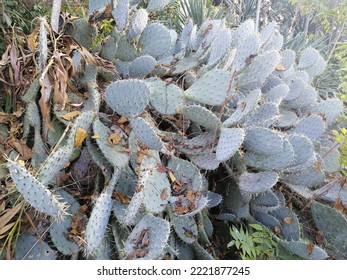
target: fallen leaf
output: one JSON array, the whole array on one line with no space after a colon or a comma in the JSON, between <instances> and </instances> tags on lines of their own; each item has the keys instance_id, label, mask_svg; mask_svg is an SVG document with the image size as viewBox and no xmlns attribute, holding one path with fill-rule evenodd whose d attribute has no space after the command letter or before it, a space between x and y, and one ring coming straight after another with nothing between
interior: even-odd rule
<instances>
[{"instance_id":1,"label":"fallen leaf","mask_svg":"<svg viewBox=\"0 0 347 280\"><path fill-rule=\"evenodd\" d=\"M64 117L64 119L69 121L73 120L73 119L81 114L81 112L79 111L74 111L67 113L62 116L63 119Z\"/></svg>"},{"instance_id":2,"label":"fallen leaf","mask_svg":"<svg viewBox=\"0 0 347 280\"><path fill-rule=\"evenodd\" d=\"M131 198L128 196L120 192L115 192L113 196L115 200L119 201L123 204L127 204L126 205L130 204Z\"/></svg>"},{"instance_id":3,"label":"fallen leaf","mask_svg":"<svg viewBox=\"0 0 347 280\"><path fill-rule=\"evenodd\" d=\"M168 174L171 181L173 184L176 180L177 182L177 180L174 175L170 170L168 173Z\"/></svg>"},{"instance_id":4,"label":"fallen leaf","mask_svg":"<svg viewBox=\"0 0 347 280\"><path fill-rule=\"evenodd\" d=\"M31 51L35 52L37 49L38 44L37 39L39 32L40 24L36 24L36 25L32 33L27 36L27 42L28 46Z\"/></svg>"},{"instance_id":5,"label":"fallen leaf","mask_svg":"<svg viewBox=\"0 0 347 280\"><path fill-rule=\"evenodd\" d=\"M16 223L17 222L13 222L9 224L8 224L5 226L1 228L0 229L0 235L5 233L13 227Z\"/></svg>"},{"instance_id":6,"label":"fallen leaf","mask_svg":"<svg viewBox=\"0 0 347 280\"><path fill-rule=\"evenodd\" d=\"M87 131L81 128L77 128L75 139L75 148L80 148L87 135Z\"/></svg>"},{"instance_id":7,"label":"fallen leaf","mask_svg":"<svg viewBox=\"0 0 347 280\"><path fill-rule=\"evenodd\" d=\"M287 216L285 218L284 216L283 222L290 225L290 223L291 225L293 220L292 217L288 216Z\"/></svg>"},{"instance_id":8,"label":"fallen leaf","mask_svg":"<svg viewBox=\"0 0 347 280\"><path fill-rule=\"evenodd\" d=\"M129 121L128 120L128 119L124 117L120 117L117 121L118 124L123 124Z\"/></svg>"},{"instance_id":9,"label":"fallen leaf","mask_svg":"<svg viewBox=\"0 0 347 280\"><path fill-rule=\"evenodd\" d=\"M193 232L185 228L184 229L183 227L185 236L189 237L191 237L189 238L194 237Z\"/></svg>"},{"instance_id":10,"label":"fallen leaf","mask_svg":"<svg viewBox=\"0 0 347 280\"><path fill-rule=\"evenodd\" d=\"M312 243L308 243L306 247L307 250L309 254L311 254L314 248L314 245Z\"/></svg>"},{"instance_id":11,"label":"fallen leaf","mask_svg":"<svg viewBox=\"0 0 347 280\"><path fill-rule=\"evenodd\" d=\"M107 140L109 144L114 145L118 145L120 143L121 139L120 135L113 133L115 134L111 134L108 138Z\"/></svg>"},{"instance_id":12,"label":"fallen leaf","mask_svg":"<svg viewBox=\"0 0 347 280\"><path fill-rule=\"evenodd\" d=\"M195 201L195 197L196 198L193 190L188 190L186 193L186 197L188 201L193 202Z\"/></svg>"},{"instance_id":13,"label":"fallen leaf","mask_svg":"<svg viewBox=\"0 0 347 280\"><path fill-rule=\"evenodd\" d=\"M130 153L131 153L131 149L127 148L123 148L125 149L119 150L119 152Z\"/></svg>"},{"instance_id":14,"label":"fallen leaf","mask_svg":"<svg viewBox=\"0 0 347 280\"><path fill-rule=\"evenodd\" d=\"M0 218L0 229L2 229L18 212L21 208L23 204L23 202L20 203L14 207L10 209L6 210L6 211Z\"/></svg>"},{"instance_id":15,"label":"fallen leaf","mask_svg":"<svg viewBox=\"0 0 347 280\"><path fill-rule=\"evenodd\" d=\"M161 173L165 173L166 171L165 165L164 167L163 165L158 163L157 166L157 171Z\"/></svg>"},{"instance_id":16,"label":"fallen leaf","mask_svg":"<svg viewBox=\"0 0 347 280\"><path fill-rule=\"evenodd\" d=\"M129 253L126 259L141 258L147 255L149 251L147 250L149 249L135 249L133 252Z\"/></svg>"},{"instance_id":17,"label":"fallen leaf","mask_svg":"<svg viewBox=\"0 0 347 280\"><path fill-rule=\"evenodd\" d=\"M160 197L163 201L164 200L168 197L168 192L166 188L164 189L163 190Z\"/></svg>"},{"instance_id":18,"label":"fallen leaf","mask_svg":"<svg viewBox=\"0 0 347 280\"><path fill-rule=\"evenodd\" d=\"M280 234L281 232L281 228L278 226L277 226L274 228L275 234Z\"/></svg>"},{"instance_id":19,"label":"fallen leaf","mask_svg":"<svg viewBox=\"0 0 347 280\"><path fill-rule=\"evenodd\" d=\"M32 150L25 144L18 141L15 141L10 143L10 144L21 156L21 160L27 160L31 158L33 154Z\"/></svg>"},{"instance_id":20,"label":"fallen leaf","mask_svg":"<svg viewBox=\"0 0 347 280\"><path fill-rule=\"evenodd\" d=\"M285 71L286 70L284 66L280 64L278 65L277 65L275 69L278 71Z\"/></svg>"},{"instance_id":21,"label":"fallen leaf","mask_svg":"<svg viewBox=\"0 0 347 280\"><path fill-rule=\"evenodd\" d=\"M99 134L94 134L96 135L92 135L91 138L94 139L99 139L100 138Z\"/></svg>"}]
</instances>

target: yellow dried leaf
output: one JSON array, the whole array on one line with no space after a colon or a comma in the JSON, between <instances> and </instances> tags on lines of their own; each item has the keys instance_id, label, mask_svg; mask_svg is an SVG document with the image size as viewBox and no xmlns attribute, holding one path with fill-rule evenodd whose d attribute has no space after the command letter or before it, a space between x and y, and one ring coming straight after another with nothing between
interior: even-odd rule
<instances>
[{"instance_id":1,"label":"yellow dried leaf","mask_svg":"<svg viewBox=\"0 0 347 280\"><path fill-rule=\"evenodd\" d=\"M107 140L109 144L114 145L116 145L120 143L121 139L121 137L117 134L111 134L108 138Z\"/></svg>"},{"instance_id":2,"label":"yellow dried leaf","mask_svg":"<svg viewBox=\"0 0 347 280\"><path fill-rule=\"evenodd\" d=\"M18 212L21 208L23 204L22 202L20 203L11 209L8 209L7 212L0 217L0 229L2 229Z\"/></svg>"},{"instance_id":3,"label":"yellow dried leaf","mask_svg":"<svg viewBox=\"0 0 347 280\"><path fill-rule=\"evenodd\" d=\"M75 148L80 148L87 135L87 131L81 128L78 128L76 132L75 141Z\"/></svg>"},{"instance_id":4,"label":"yellow dried leaf","mask_svg":"<svg viewBox=\"0 0 347 280\"><path fill-rule=\"evenodd\" d=\"M70 121L74 119L76 117L82 113L79 111L73 111L68 113L67 113L62 116L63 119Z\"/></svg>"},{"instance_id":5,"label":"yellow dried leaf","mask_svg":"<svg viewBox=\"0 0 347 280\"><path fill-rule=\"evenodd\" d=\"M168 174L171 181L173 183L177 180L174 175L170 170L168 173Z\"/></svg>"},{"instance_id":6,"label":"yellow dried leaf","mask_svg":"<svg viewBox=\"0 0 347 280\"><path fill-rule=\"evenodd\" d=\"M37 39L39 33L39 29L40 25L38 24L37 24L31 34L27 36L27 43L30 50L35 52L37 49L38 44Z\"/></svg>"},{"instance_id":7,"label":"yellow dried leaf","mask_svg":"<svg viewBox=\"0 0 347 280\"><path fill-rule=\"evenodd\" d=\"M275 69L278 71L285 71L286 70L284 66L280 64L278 64Z\"/></svg>"},{"instance_id":8,"label":"yellow dried leaf","mask_svg":"<svg viewBox=\"0 0 347 280\"><path fill-rule=\"evenodd\" d=\"M128 120L128 119L124 117L120 117L117 121L118 124L123 124L129 121Z\"/></svg>"},{"instance_id":9,"label":"yellow dried leaf","mask_svg":"<svg viewBox=\"0 0 347 280\"><path fill-rule=\"evenodd\" d=\"M163 201L164 200L168 197L168 192L166 188L164 189L163 190L160 197Z\"/></svg>"},{"instance_id":10,"label":"yellow dried leaf","mask_svg":"<svg viewBox=\"0 0 347 280\"><path fill-rule=\"evenodd\" d=\"M8 224L2 228L0 228L0 235L5 233L13 227L16 223L17 222L13 222L9 224Z\"/></svg>"},{"instance_id":11,"label":"yellow dried leaf","mask_svg":"<svg viewBox=\"0 0 347 280\"><path fill-rule=\"evenodd\" d=\"M97 134L93 135L90 137L93 139L98 139L101 137Z\"/></svg>"},{"instance_id":12,"label":"yellow dried leaf","mask_svg":"<svg viewBox=\"0 0 347 280\"><path fill-rule=\"evenodd\" d=\"M187 200L191 201L189 202L194 202L195 200L195 195L193 190L189 190L186 192L186 196Z\"/></svg>"}]
</instances>

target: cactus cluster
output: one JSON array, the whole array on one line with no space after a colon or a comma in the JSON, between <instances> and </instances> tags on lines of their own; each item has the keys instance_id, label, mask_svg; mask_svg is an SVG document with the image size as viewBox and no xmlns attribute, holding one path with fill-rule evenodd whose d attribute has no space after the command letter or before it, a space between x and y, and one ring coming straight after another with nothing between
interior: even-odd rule
<instances>
[{"instance_id":1,"label":"cactus cluster","mask_svg":"<svg viewBox=\"0 0 347 280\"><path fill-rule=\"evenodd\" d=\"M325 61L317 50L309 48L298 55L292 50L283 49L283 39L273 21L256 33L254 20L248 20L236 28L230 28L225 20L206 20L199 28L189 19L180 35L159 23L149 21L150 13L161 9L173 1L149 1L147 9L137 7L136 1L120 1L112 9L115 25L110 37L96 49L102 59L112 62L115 71L85 55L93 39L95 26L82 19L73 21L74 29L71 35L84 52L71 54L77 74L70 81L88 93L86 98L69 92L68 103L83 103L83 107L73 120L66 121L66 111L54 107L55 120L47 134L52 146L57 145L48 157L42 147L41 122L35 99L39 89L38 82L34 82L22 99L28 104L25 117L29 126L35 129L35 172L30 172L14 161L8 160L7 166L13 181L27 203L38 211L51 216L52 226L50 235L55 247L62 255L76 255L80 251L93 256L109 256L109 234L114 240L118 258L137 259L157 259L167 255L181 259L190 258L210 259L215 258L202 245L208 243L213 231L208 209L219 205L223 211L217 218L224 220L243 218L260 223L270 229L284 248L303 258L324 259L327 255L322 248L314 246L311 252L306 252L308 244L301 240L301 228L295 212L287 207L284 196L275 186L298 185L311 191L323 185L329 178L326 174L338 171L331 167L338 157L338 152L327 153L332 144L327 137L328 129L342 111L344 105L337 99L323 99L315 89L311 81L325 69ZM77 159L82 148L87 150L91 159L100 170L101 194L97 197L90 214L82 218L87 222L82 244L67 238L67 231L79 207L78 198L58 189L56 179L59 172ZM211 191L206 171L213 171L226 169L231 178L223 197ZM312 209L317 225L332 233L332 225L327 228L317 212L330 212L315 204ZM70 127L62 141L53 140L54 133L64 126ZM339 239L328 239L338 247L345 233L339 232ZM23 259L22 249L19 243L16 255ZM96 83L100 77L107 81L107 86ZM89 11L92 16L98 8L91 5ZM46 34L40 30L40 45L45 42L41 38ZM48 60L40 57L40 66Z\"/></svg>"}]
</instances>

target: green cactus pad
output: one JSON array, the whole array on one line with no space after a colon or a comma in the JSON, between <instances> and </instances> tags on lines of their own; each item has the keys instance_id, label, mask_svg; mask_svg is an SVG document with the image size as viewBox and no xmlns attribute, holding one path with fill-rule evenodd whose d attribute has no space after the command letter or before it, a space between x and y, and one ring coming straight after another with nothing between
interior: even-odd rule
<instances>
[{"instance_id":1,"label":"green cactus pad","mask_svg":"<svg viewBox=\"0 0 347 280\"><path fill-rule=\"evenodd\" d=\"M172 35L170 31L163 25L159 23L151 23L145 27L140 37L139 42L142 47L142 54L149 55L155 58L157 58L169 52L171 45Z\"/></svg>"},{"instance_id":2,"label":"green cactus pad","mask_svg":"<svg viewBox=\"0 0 347 280\"><path fill-rule=\"evenodd\" d=\"M116 7L113 7L112 14L112 15L114 19L118 30L124 30L127 24L129 9L129 0L123 0L121 1L117 1L117 3Z\"/></svg>"},{"instance_id":3,"label":"green cactus pad","mask_svg":"<svg viewBox=\"0 0 347 280\"><path fill-rule=\"evenodd\" d=\"M148 12L144 9L138 9L132 19L130 26L128 30L127 37L128 41L137 41L139 37L140 37L143 30L146 26L148 21Z\"/></svg>"},{"instance_id":4,"label":"green cactus pad","mask_svg":"<svg viewBox=\"0 0 347 280\"><path fill-rule=\"evenodd\" d=\"M124 62L129 62L134 60L137 56L137 50L135 46L129 42L128 41L125 34L121 33L120 35L116 34L113 36L118 39L116 39L117 44L117 48L115 49L110 48L107 52L111 52L113 51L115 53L114 56L115 59L118 59Z\"/></svg>"},{"instance_id":5,"label":"green cactus pad","mask_svg":"<svg viewBox=\"0 0 347 280\"><path fill-rule=\"evenodd\" d=\"M179 109L179 113L180 113L195 123L204 127L207 129L212 130L214 131L218 129L221 125L222 124L217 116L211 111L206 108L199 105L189 105L191 106L186 106Z\"/></svg>"},{"instance_id":6,"label":"green cactus pad","mask_svg":"<svg viewBox=\"0 0 347 280\"><path fill-rule=\"evenodd\" d=\"M158 163L157 159L153 158L149 158L148 160L143 160L140 169L139 180L143 181L143 191L144 193L143 204L147 212L154 213L161 213L165 208L170 198L171 194L171 185L168 179L166 172L158 169ZM143 176L144 173L144 179Z\"/></svg>"},{"instance_id":7,"label":"green cactus pad","mask_svg":"<svg viewBox=\"0 0 347 280\"><path fill-rule=\"evenodd\" d=\"M299 60L298 67L300 69L306 69L313 66L318 60L320 56L319 52L315 49L311 47L307 48L301 53Z\"/></svg>"},{"instance_id":8,"label":"green cactus pad","mask_svg":"<svg viewBox=\"0 0 347 280\"><path fill-rule=\"evenodd\" d=\"M262 29L260 33L260 37L262 45L264 45L270 40L273 35L275 31L277 26L276 22L270 22Z\"/></svg>"},{"instance_id":9,"label":"green cactus pad","mask_svg":"<svg viewBox=\"0 0 347 280\"><path fill-rule=\"evenodd\" d=\"M265 103L257 108L253 115L246 121L244 123L245 126L251 126L264 127L266 128L271 126L278 120L279 116L279 109L277 104L269 102L270 103Z\"/></svg>"},{"instance_id":10,"label":"green cactus pad","mask_svg":"<svg viewBox=\"0 0 347 280\"><path fill-rule=\"evenodd\" d=\"M155 69L156 61L154 58L148 55L144 55L137 58L130 63L129 68L129 73L130 77L135 78L142 78L146 76L152 72Z\"/></svg>"},{"instance_id":11,"label":"green cactus pad","mask_svg":"<svg viewBox=\"0 0 347 280\"><path fill-rule=\"evenodd\" d=\"M239 71L244 68L247 64L247 59L248 61L249 57L257 55L260 47L261 41L261 40L258 35L254 34L253 34L243 40L240 44L236 51L234 60L231 67L232 71Z\"/></svg>"},{"instance_id":12,"label":"green cactus pad","mask_svg":"<svg viewBox=\"0 0 347 280\"><path fill-rule=\"evenodd\" d=\"M284 237L287 241L299 241L300 233L300 228L298 219L295 213L288 208L284 207L273 211L269 212L269 214L275 217L281 224L281 230L280 235Z\"/></svg>"},{"instance_id":13,"label":"green cactus pad","mask_svg":"<svg viewBox=\"0 0 347 280\"><path fill-rule=\"evenodd\" d=\"M272 188L277 182L279 178L278 174L276 172L270 171L266 171L264 172L254 173L250 173L246 172L242 173L239 179L239 187L241 191L242 192L248 194L255 194L263 192Z\"/></svg>"},{"instance_id":14,"label":"green cactus pad","mask_svg":"<svg viewBox=\"0 0 347 280\"><path fill-rule=\"evenodd\" d=\"M225 120L223 124L225 127L229 127L236 124L240 122L250 114L253 112L257 105L261 97L261 91L259 90L254 90L251 92L245 97L237 103L237 107L235 112L227 119Z\"/></svg>"},{"instance_id":15,"label":"green cactus pad","mask_svg":"<svg viewBox=\"0 0 347 280\"><path fill-rule=\"evenodd\" d=\"M226 100L227 96L227 92L229 85L231 77L230 72L222 70L216 69L208 72L197 80L193 85L184 92L184 95L189 99L201 103L209 105L220 105Z\"/></svg>"},{"instance_id":16,"label":"green cactus pad","mask_svg":"<svg viewBox=\"0 0 347 280\"><path fill-rule=\"evenodd\" d=\"M38 91L39 93L40 85L40 76L37 76L31 83L29 87L25 93L22 97L22 100L29 105L34 101L35 101Z\"/></svg>"},{"instance_id":17,"label":"green cactus pad","mask_svg":"<svg viewBox=\"0 0 347 280\"><path fill-rule=\"evenodd\" d=\"M200 173L198 168L195 165L188 161L179 158L173 157L169 160L167 167L168 169L172 171L176 179L180 181L186 189L190 189L194 191L198 191L201 189L202 183L202 177Z\"/></svg>"},{"instance_id":18,"label":"green cactus pad","mask_svg":"<svg viewBox=\"0 0 347 280\"><path fill-rule=\"evenodd\" d=\"M278 51L279 51L282 49L284 41L284 37L280 34L276 32L273 35L270 39L263 47L264 50L269 51L273 50Z\"/></svg>"},{"instance_id":19,"label":"green cactus pad","mask_svg":"<svg viewBox=\"0 0 347 280\"><path fill-rule=\"evenodd\" d=\"M322 148L320 152L320 154L323 160L324 164L324 171L330 173L337 172L339 171L341 167L340 158L341 157L340 153L338 149L324 148Z\"/></svg>"},{"instance_id":20,"label":"green cactus pad","mask_svg":"<svg viewBox=\"0 0 347 280\"><path fill-rule=\"evenodd\" d=\"M9 171L12 179L15 184L17 189L21 194L26 201L34 208L40 212L53 217L61 221L66 213L66 206L62 203L58 201L57 197L50 192L47 188L29 173L25 168L21 166L17 163L13 161L8 159L7 164L6 164Z\"/></svg>"},{"instance_id":21,"label":"green cactus pad","mask_svg":"<svg viewBox=\"0 0 347 280\"><path fill-rule=\"evenodd\" d=\"M111 145L108 141L109 136L111 135L111 131L104 125L102 124L100 120L95 120L93 124L93 128L94 134L99 136L96 141L101 151L107 160L115 167L121 169L125 167L128 163L129 157L127 153L122 151L125 149L125 140L121 139L119 144Z\"/></svg>"},{"instance_id":22,"label":"green cactus pad","mask_svg":"<svg viewBox=\"0 0 347 280\"><path fill-rule=\"evenodd\" d=\"M279 154L269 155L268 156L252 153L254 152L246 152L244 156L244 161L247 166L258 168L261 170L275 170L279 171L284 169L292 163L294 159L294 154L292 145L290 144L288 140L284 140L283 150L280 151Z\"/></svg>"},{"instance_id":23,"label":"green cactus pad","mask_svg":"<svg viewBox=\"0 0 347 280\"><path fill-rule=\"evenodd\" d=\"M276 237L276 241L283 247L290 252L304 259L309 260L323 260L327 258L328 258L328 254L322 249L318 246L314 245L312 250L307 248L311 247L311 243L307 242L297 241L284 241Z\"/></svg>"},{"instance_id":24,"label":"green cactus pad","mask_svg":"<svg viewBox=\"0 0 347 280\"><path fill-rule=\"evenodd\" d=\"M304 135L293 134L288 137L289 142L292 146L294 151L295 157L294 161L290 164L293 166L296 166L301 164L307 161L312 157L314 152L314 148L313 144L309 138L308 138Z\"/></svg>"},{"instance_id":25,"label":"green cactus pad","mask_svg":"<svg viewBox=\"0 0 347 280\"><path fill-rule=\"evenodd\" d=\"M322 101L313 108L312 111L314 113L318 113L322 114L326 118L328 123L330 123L334 122L339 115L340 115L343 110L343 102L339 99L329 99ZM310 103L313 104L313 103L314 102Z\"/></svg>"},{"instance_id":26,"label":"green cactus pad","mask_svg":"<svg viewBox=\"0 0 347 280\"><path fill-rule=\"evenodd\" d=\"M270 74L265 80L265 81L262 86L261 90L265 93L269 92L271 89L279 85L283 84L283 80L277 76L273 75L275 74Z\"/></svg>"},{"instance_id":27,"label":"green cactus pad","mask_svg":"<svg viewBox=\"0 0 347 280\"><path fill-rule=\"evenodd\" d=\"M315 104L318 96L316 90L312 87L308 87L304 89L301 95L297 98L291 101L283 102L281 106L286 107L294 109L298 109L308 107L312 105L313 104Z\"/></svg>"},{"instance_id":28,"label":"green cactus pad","mask_svg":"<svg viewBox=\"0 0 347 280\"><path fill-rule=\"evenodd\" d=\"M154 0L150 0L148 3L147 10L150 12L154 12L159 11L163 9L168 5L174 2L176 0L160 0L162 1Z\"/></svg>"},{"instance_id":29,"label":"green cactus pad","mask_svg":"<svg viewBox=\"0 0 347 280\"><path fill-rule=\"evenodd\" d=\"M69 161L69 159L72 154L73 150L72 150L68 147L61 147L48 157L46 161L44 162L37 175L37 179L44 185L46 185L53 181L59 173Z\"/></svg>"},{"instance_id":30,"label":"green cactus pad","mask_svg":"<svg viewBox=\"0 0 347 280\"><path fill-rule=\"evenodd\" d=\"M281 230L281 224L276 218L269 214L265 212L255 211L253 211L252 214L253 217L259 222L266 227L272 230L273 231L278 230L276 231Z\"/></svg>"},{"instance_id":31,"label":"green cactus pad","mask_svg":"<svg viewBox=\"0 0 347 280\"><path fill-rule=\"evenodd\" d=\"M229 184L227 187L227 194L225 198L225 203L228 210L234 215L238 218L246 218L250 216L250 210L248 200L245 200L245 199L241 193L237 185Z\"/></svg>"},{"instance_id":32,"label":"green cactus pad","mask_svg":"<svg viewBox=\"0 0 347 280\"><path fill-rule=\"evenodd\" d=\"M160 80L149 83L150 93L150 102L151 106L153 106L155 110L162 114L168 115L172 115L177 113L177 109L183 105L183 91L179 87L174 84L167 84Z\"/></svg>"},{"instance_id":33,"label":"green cactus pad","mask_svg":"<svg viewBox=\"0 0 347 280\"><path fill-rule=\"evenodd\" d=\"M147 213L141 220L134 228L128 238L125 242L124 247L125 254L128 259L137 259L152 260L156 259L161 256L164 250L169 237L170 231L170 224L164 219L158 218L153 216Z\"/></svg>"},{"instance_id":34,"label":"green cactus pad","mask_svg":"<svg viewBox=\"0 0 347 280\"><path fill-rule=\"evenodd\" d=\"M251 205L252 209L260 209L257 207L261 207L269 209L277 208L280 206L280 202L279 199L273 191L269 190L263 192L258 194L256 197L251 200Z\"/></svg>"},{"instance_id":35,"label":"green cactus pad","mask_svg":"<svg viewBox=\"0 0 347 280\"><path fill-rule=\"evenodd\" d=\"M296 99L302 95L306 87L306 85L304 81L302 79L298 78L296 79L291 81L289 85L289 91L285 98L284 97L284 101L292 101Z\"/></svg>"},{"instance_id":36,"label":"green cactus pad","mask_svg":"<svg viewBox=\"0 0 347 280\"><path fill-rule=\"evenodd\" d=\"M295 57L296 53L292 50L290 49L286 49L281 52L282 59L281 60L281 64L286 70L290 68L290 67L294 65L295 61Z\"/></svg>"},{"instance_id":37,"label":"green cactus pad","mask_svg":"<svg viewBox=\"0 0 347 280\"><path fill-rule=\"evenodd\" d=\"M177 217L173 216L173 218L171 221L173 227L178 237L183 241L188 244L191 244L197 240L198 236L198 230L197 225L194 218L192 217Z\"/></svg>"},{"instance_id":38,"label":"green cactus pad","mask_svg":"<svg viewBox=\"0 0 347 280\"><path fill-rule=\"evenodd\" d=\"M328 242L335 246L337 250L341 252L343 255L347 256L347 241L346 237L347 229L347 222L346 217L335 209L326 205L320 203L314 200L311 206L311 212L315 223L318 229L323 232L324 236Z\"/></svg>"},{"instance_id":39,"label":"green cactus pad","mask_svg":"<svg viewBox=\"0 0 347 280\"><path fill-rule=\"evenodd\" d=\"M16 260L56 260L56 252L50 248L50 246L45 242L39 239L35 236L27 233L22 233L19 237L16 243L15 251L14 256Z\"/></svg>"},{"instance_id":40,"label":"green cactus pad","mask_svg":"<svg viewBox=\"0 0 347 280\"><path fill-rule=\"evenodd\" d=\"M311 115L301 118L301 119L296 125L295 130L294 128L293 132L299 134L303 134L313 141L320 137L324 132L325 130L325 123L321 116L317 115Z\"/></svg>"},{"instance_id":41,"label":"green cactus pad","mask_svg":"<svg viewBox=\"0 0 347 280\"><path fill-rule=\"evenodd\" d=\"M64 255L76 255L79 251L79 247L77 243L67 238L69 232L69 228L71 228L72 219L70 216L66 216L63 222L58 223L53 220L51 226L49 230L51 239L55 246L58 250L60 252ZM73 215L77 213L80 207L79 203L74 199L75 198L63 190L57 191L57 195L61 196L64 201L69 205L67 212L68 214Z\"/></svg>"},{"instance_id":42,"label":"green cactus pad","mask_svg":"<svg viewBox=\"0 0 347 280\"><path fill-rule=\"evenodd\" d=\"M222 128L220 134L220 135L216 149L216 156L217 160L221 161L225 161L231 158L238 150L241 146L243 142L245 137L245 133L244 129L240 128Z\"/></svg>"},{"instance_id":43,"label":"green cactus pad","mask_svg":"<svg viewBox=\"0 0 347 280\"><path fill-rule=\"evenodd\" d=\"M286 97L289 92L289 87L285 84L279 84L268 91L264 96L264 100L267 102L273 102L277 104L280 104L282 100Z\"/></svg>"},{"instance_id":44,"label":"green cactus pad","mask_svg":"<svg viewBox=\"0 0 347 280\"><path fill-rule=\"evenodd\" d=\"M108 106L116 112L122 116L128 118L132 118L136 116L141 114L149 102L150 94L149 89L145 82L138 80L134 79L132 80L127 80L117 81L111 84L106 88L105 93L105 100Z\"/></svg>"},{"instance_id":45,"label":"green cactus pad","mask_svg":"<svg viewBox=\"0 0 347 280\"><path fill-rule=\"evenodd\" d=\"M81 18L74 21L73 22L73 26L75 27L71 28L71 33L70 33L74 39L80 43L81 45L87 49L89 49L92 47L93 41L98 32L96 26L89 23L87 19L83 18Z\"/></svg>"},{"instance_id":46,"label":"green cactus pad","mask_svg":"<svg viewBox=\"0 0 347 280\"><path fill-rule=\"evenodd\" d=\"M247 67L245 71L242 75L237 81L237 85L241 87L245 86L250 83L256 83L264 81L276 67L280 61L280 57L277 51L268 51L254 58L253 62Z\"/></svg>"},{"instance_id":47,"label":"green cactus pad","mask_svg":"<svg viewBox=\"0 0 347 280\"><path fill-rule=\"evenodd\" d=\"M303 171L299 171L294 173L289 174L285 174L281 176L281 181L283 181L290 184L303 186L309 188L320 185L324 181L325 177L325 173L321 170L315 167L311 167Z\"/></svg>"},{"instance_id":48,"label":"green cactus pad","mask_svg":"<svg viewBox=\"0 0 347 280\"><path fill-rule=\"evenodd\" d=\"M277 132L266 128L258 127L251 127L246 130L246 136L244 142L244 146L249 150L256 153L268 155L272 155L280 153L283 149L283 136Z\"/></svg>"},{"instance_id":49,"label":"green cactus pad","mask_svg":"<svg viewBox=\"0 0 347 280\"><path fill-rule=\"evenodd\" d=\"M323 73L326 67L327 63L324 59L323 57L319 56L319 57L314 65L310 67L305 69L306 73L308 74L310 78L313 78Z\"/></svg>"},{"instance_id":50,"label":"green cactus pad","mask_svg":"<svg viewBox=\"0 0 347 280\"><path fill-rule=\"evenodd\" d=\"M278 122L277 121L276 126L281 127L290 127L294 125L297 121L298 118L294 111L284 110L282 109L281 111L280 109L279 116L280 114Z\"/></svg>"},{"instance_id":51,"label":"green cactus pad","mask_svg":"<svg viewBox=\"0 0 347 280\"><path fill-rule=\"evenodd\" d=\"M160 150L163 148L163 144L161 140L155 131L155 128L151 125L145 120L143 118L137 117L138 118L134 118L131 122L131 125L136 136L149 148L155 150Z\"/></svg>"},{"instance_id":52,"label":"green cactus pad","mask_svg":"<svg viewBox=\"0 0 347 280\"><path fill-rule=\"evenodd\" d=\"M217 158L215 153L210 153L212 154L201 155L191 156L189 157L192 162L198 167L201 169L208 170L213 170L217 169L220 163L220 162Z\"/></svg>"},{"instance_id":53,"label":"green cactus pad","mask_svg":"<svg viewBox=\"0 0 347 280\"><path fill-rule=\"evenodd\" d=\"M205 133L202 133L195 137L188 139L187 138L178 136L179 137L174 137L175 141L174 142L175 148L181 152L186 154L189 155L207 155L211 153L216 143L215 138L215 133L213 132L209 132Z\"/></svg>"},{"instance_id":54,"label":"green cactus pad","mask_svg":"<svg viewBox=\"0 0 347 280\"><path fill-rule=\"evenodd\" d=\"M249 19L245 21L233 32L232 41L232 45L234 48L238 48L241 42L246 38L255 33L255 24L253 20L251 19Z\"/></svg>"},{"instance_id":55,"label":"green cactus pad","mask_svg":"<svg viewBox=\"0 0 347 280\"><path fill-rule=\"evenodd\" d=\"M218 33L216 37L213 41L211 45L211 49L207 64L210 67L214 67L217 63L221 61L224 56L226 55L230 46L231 40L231 33L230 29L223 29Z\"/></svg>"}]
</instances>

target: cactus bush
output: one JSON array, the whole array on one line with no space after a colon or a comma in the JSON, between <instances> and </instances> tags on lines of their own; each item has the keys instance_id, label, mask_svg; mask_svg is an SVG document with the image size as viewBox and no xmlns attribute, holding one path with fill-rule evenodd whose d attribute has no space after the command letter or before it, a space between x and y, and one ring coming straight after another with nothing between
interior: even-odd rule
<instances>
[{"instance_id":1,"label":"cactus bush","mask_svg":"<svg viewBox=\"0 0 347 280\"><path fill-rule=\"evenodd\" d=\"M137 7L137 1L120 1L111 10L115 25L110 37L96 48L98 56L88 51L97 32L94 23L97 8L91 5L89 11L92 22L82 19L71 21L75 31L66 34L67 25L60 26L60 32L65 43L74 48L74 52L63 48L54 50L66 58L72 71L66 73L69 86L65 91L63 100L43 95L49 83L58 94L62 85L44 81L56 58L43 56L44 49L39 49L39 67L40 85L34 82L22 98L28 105L24 118L35 131L35 139L45 138L40 129L40 119L37 111L36 96L41 88L40 110L51 116L43 120L48 128L48 136L53 134L52 116L67 130L47 156L38 141L35 158L36 170L29 170L9 158L7 165L13 182L28 204L38 211L52 217L51 239L62 255L75 255L80 251L92 256L109 256L106 234L114 237L114 257L132 259L158 259L167 255L183 259L187 256L206 259L219 257L202 247L213 233L213 225L208 209L217 206L223 211L216 217L222 220L244 219L250 222L257 222L270 229L287 250L303 258L324 259L328 255L316 245L311 253L305 251L299 221L294 211L289 209L278 187L293 184L312 190L321 186L331 178L327 154L330 162L336 160L340 154L326 152L333 144L328 140L329 127L342 112L343 104L337 99L323 99L312 85L312 80L324 70L325 62L317 50L307 49L300 54L282 48L283 39L273 21L256 33L254 20L248 20L235 29L224 20L206 20L199 28L188 20L181 34L149 19L151 13L160 10L172 1L149 1L147 9ZM70 215L75 215L82 198L58 191L57 175L75 162L84 145L99 171L96 182L96 193L100 193L83 218L87 222L79 237L83 242L75 243L64 234L71 223ZM223 189L223 197L213 191L205 171L229 173L231 180ZM41 20L39 45L47 49L47 39L54 40L46 31L48 25ZM75 118L66 118L75 109L69 104L79 104Z\"/></svg>"}]
</instances>

